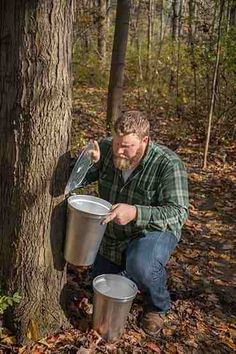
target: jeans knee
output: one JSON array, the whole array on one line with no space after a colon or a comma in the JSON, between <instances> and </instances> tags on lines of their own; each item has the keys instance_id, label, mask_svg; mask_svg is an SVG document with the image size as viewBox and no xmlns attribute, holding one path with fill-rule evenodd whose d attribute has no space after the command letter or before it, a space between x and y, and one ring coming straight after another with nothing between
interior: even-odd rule
<instances>
[{"instance_id":1,"label":"jeans knee","mask_svg":"<svg viewBox=\"0 0 236 354\"><path fill-rule=\"evenodd\" d=\"M148 288L153 282L153 281L157 280L162 273L163 267L161 263L159 262L155 262L155 265L150 264L143 262L133 262L131 263L127 262L126 268L128 273L137 283L146 288Z\"/></svg>"}]
</instances>

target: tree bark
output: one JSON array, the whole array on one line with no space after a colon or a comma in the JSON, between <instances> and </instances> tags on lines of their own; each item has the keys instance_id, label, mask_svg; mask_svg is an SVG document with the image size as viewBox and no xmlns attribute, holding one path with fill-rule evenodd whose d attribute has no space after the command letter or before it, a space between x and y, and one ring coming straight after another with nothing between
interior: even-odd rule
<instances>
[{"instance_id":1,"label":"tree bark","mask_svg":"<svg viewBox=\"0 0 236 354\"><path fill-rule=\"evenodd\" d=\"M16 330L19 340L36 339L44 334L57 330L67 322L62 307L64 303L63 289L66 279L63 255L63 243L65 220L63 201L63 193L66 181L69 161L66 156L69 142L71 107L71 89L70 74L73 1L53 0L30 1L24 0L2 0L0 10L1 28L0 73L1 77L0 86L0 216L1 233L0 242L0 271L1 287L5 293L19 292L22 301L5 318L7 325Z\"/></svg>"},{"instance_id":2,"label":"tree bark","mask_svg":"<svg viewBox=\"0 0 236 354\"><path fill-rule=\"evenodd\" d=\"M116 20L114 38L112 56L110 74L109 85L108 89L107 112L107 127L109 128L114 121L115 121L121 110L122 102L123 87L124 75L125 57L127 45L130 13L130 0L118 0L117 3L116 16Z\"/></svg>"},{"instance_id":3,"label":"tree bark","mask_svg":"<svg viewBox=\"0 0 236 354\"><path fill-rule=\"evenodd\" d=\"M106 38L107 26L106 15L107 1L105 0L98 0L99 10L98 32L98 50L99 56L101 60L104 60L106 55Z\"/></svg>"}]
</instances>

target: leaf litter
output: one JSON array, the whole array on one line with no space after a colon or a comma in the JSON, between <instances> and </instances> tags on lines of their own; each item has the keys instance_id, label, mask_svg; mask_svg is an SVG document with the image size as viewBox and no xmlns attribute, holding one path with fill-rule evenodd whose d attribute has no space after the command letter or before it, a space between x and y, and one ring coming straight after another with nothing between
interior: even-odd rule
<instances>
[{"instance_id":1,"label":"leaf litter","mask_svg":"<svg viewBox=\"0 0 236 354\"><path fill-rule=\"evenodd\" d=\"M68 283L74 286L76 295L73 299L70 309L73 316L73 328L44 338L37 342L20 348L14 344L14 339L2 337L0 344L0 353L39 354L69 353L74 354L111 353L121 354L126 353L171 353L175 354L204 353L231 353L236 352L236 313L235 242L236 225L235 221L236 173L235 165L236 149L235 145L226 147L229 163L220 161L215 154L210 155L208 168L205 172L201 169L203 157L202 144L192 137L187 137L176 144L174 148L184 161L189 173L190 204L189 217L184 227L182 238L167 267L169 275L169 285L172 301L171 311L166 315L163 329L159 335L154 338L146 335L139 326L139 320L142 313L142 295L135 300L128 318L125 330L121 338L109 343L103 340L99 334L92 329L93 294L89 269L79 269L72 266L68 266ZM99 139L106 136L105 117L106 92L102 90L77 88L74 94L73 126L72 135L72 152L76 153L77 146L92 138ZM152 112L152 139L173 148L165 119L158 112ZM96 187L87 187L87 194L96 193ZM135 106L138 98L130 94Z\"/></svg>"}]
</instances>

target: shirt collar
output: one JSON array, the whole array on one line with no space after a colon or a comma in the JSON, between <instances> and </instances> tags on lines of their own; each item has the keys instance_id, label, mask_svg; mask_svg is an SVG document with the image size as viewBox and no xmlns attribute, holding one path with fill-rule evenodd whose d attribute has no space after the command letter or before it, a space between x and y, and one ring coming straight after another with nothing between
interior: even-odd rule
<instances>
[{"instance_id":1,"label":"shirt collar","mask_svg":"<svg viewBox=\"0 0 236 354\"><path fill-rule=\"evenodd\" d=\"M140 167L144 167L144 166L148 160L153 146L153 142L152 142L149 137L149 141L145 151L144 155L139 163L138 168Z\"/></svg>"}]
</instances>

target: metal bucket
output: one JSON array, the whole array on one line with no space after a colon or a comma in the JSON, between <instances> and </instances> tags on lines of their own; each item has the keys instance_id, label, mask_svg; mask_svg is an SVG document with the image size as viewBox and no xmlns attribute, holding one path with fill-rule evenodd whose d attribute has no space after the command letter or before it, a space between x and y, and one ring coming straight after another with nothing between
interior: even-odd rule
<instances>
[{"instance_id":1,"label":"metal bucket","mask_svg":"<svg viewBox=\"0 0 236 354\"><path fill-rule=\"evenodd\" d=\"M115 274L104 274L96 277L93 281L94 298L93 303L94 308L93 313L93 327L105 340L112 340L119 337L123 332L126 320L132 304L132 302L136 295L138 290L136 285L130 280L122 276Z\"/></svg>"},{"instance_id":2,"label":"metal bucket","mask_svg":"<svg viewBox=\"0 0 236 354\"><path fill-rule=\"evenodd\" d=\"M67 262L77 266L88 266L93 264L106 228L106 225L102 225L101 222L105 217L111 208L111 204L104 200L93 196L83 195L76 195L68 198L67 215L67 223L64 256Z\"/></svg>"}]
</instances>

